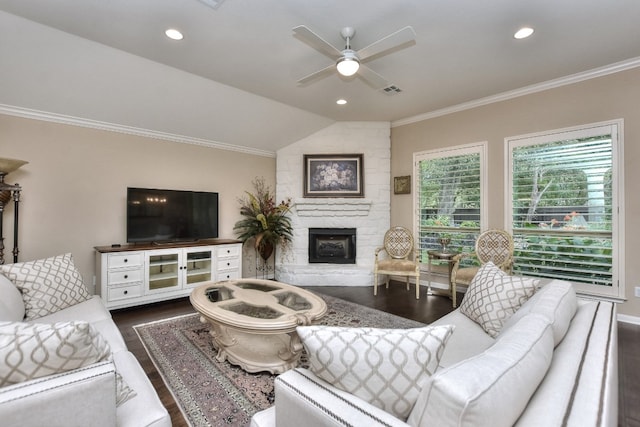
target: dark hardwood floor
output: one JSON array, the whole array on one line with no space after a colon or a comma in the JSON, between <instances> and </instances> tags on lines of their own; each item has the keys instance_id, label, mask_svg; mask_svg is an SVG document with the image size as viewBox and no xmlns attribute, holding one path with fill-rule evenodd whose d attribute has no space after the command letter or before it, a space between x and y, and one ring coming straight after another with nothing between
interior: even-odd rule
<instances>
[{"instance_id":1,"label":"dark hardwood floor","mask_svg":"<svg viewBox=\"0 0 640 427\"><path fill-rule=\"evenodd\" d=\"M377 296L373 296L373 289L369 287L311 287L306 289L329 295L425 323L429 323L443 316L452 310L450 298L443 296L426 296L423 291L420 299L416 301L414 292L405 290L404 284L393 282L389 289L383 287L379 288ZM147 354L133 329L134 325L194 312L187 298L175 300L138 307L113 311L112 315L123 335L128 347L138 359L157 391L163 403L169 410L174 427L188 426L171 395ZM619 337L619 427L640 427L640 370L636 368L640 365L640 326L623 323L619 323L618 329ZM463 295L458 295L459 302Z\"/></svg>"}]
</instances>

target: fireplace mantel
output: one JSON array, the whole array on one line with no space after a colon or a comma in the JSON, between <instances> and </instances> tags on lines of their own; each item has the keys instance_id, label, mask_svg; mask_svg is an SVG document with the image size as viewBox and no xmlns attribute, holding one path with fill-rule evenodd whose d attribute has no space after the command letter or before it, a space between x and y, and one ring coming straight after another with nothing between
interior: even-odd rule
<instances>
[{"instance_id":1,"label":"fireplace mantel","mask_svg":"<svg viewBox=\"0 0 640 427\"><path fill-rule=\"evenodd\" d=\"M329 216L368 216L372 203L371 199L354 198L300 198L294 200L294 209L300 217Z\"/></svg>"}]
</instances>

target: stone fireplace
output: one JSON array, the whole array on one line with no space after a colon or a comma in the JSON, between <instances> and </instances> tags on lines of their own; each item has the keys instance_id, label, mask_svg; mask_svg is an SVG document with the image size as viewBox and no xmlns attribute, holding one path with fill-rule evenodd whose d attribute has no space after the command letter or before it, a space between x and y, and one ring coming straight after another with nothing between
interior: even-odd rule
<instances>
[{"instance_id":1,"label":"stone fireplace","mask_svg":"<svg viewBox=\"0 0 640 427\"><path fill-rule=\"evenodd\" d=\"M276 259L275 276L277 280L301 286L369 286L373 284L374 250L383 243L384 234L390 225L390 124L386 122L340 122L278 151L277 156L276 194L278 200L291 198L294 205L291 218L294 231L292 242L286 250L280 250ZM303 154L332 154L336 153L363 153L364 197L326 198L303 198ZM336 262L336 256L327 254L343 250L344 239L336 246L336 235L333 240L320 236L320 243L324 243L325 258L317 260L310 256L310 232L315 229L356 230L353 242L353 260Z\"/></svg>"},{"instance_id":2,"label":"stone fireplace","mask_svg":"<svg viewBox=\"0 0 640 427\"><path fill-rule=\"evenodd\" d=\"M309 237L308 241L309 253L309 263L356 264L356 228L309 228Z\"/></svg>"}]
</instances>

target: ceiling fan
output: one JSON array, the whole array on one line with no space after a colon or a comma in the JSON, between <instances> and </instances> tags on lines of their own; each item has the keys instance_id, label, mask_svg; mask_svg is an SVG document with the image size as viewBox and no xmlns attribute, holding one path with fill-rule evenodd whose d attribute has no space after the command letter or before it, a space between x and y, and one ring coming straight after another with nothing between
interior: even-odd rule
<instances>
[{"instance_id":1,"label":"ceiling fan","mask_svg":"<svg viewBox=\"0 0 640 427\"><path fill-rule=\"evenodd\" d=\"M344 50L339 50L303 25L293 28L294 36L335 61L334 64L308 75L298 80L298 84L302 85L313 82L332 74L335 69L343 76L351 76L356 74L376 89L382 89L390 85L387 80L367 66L364 63L409 46L415 44L415 32L411 26L405 27L357 51L351 49L351 40L355 34L355 29L351 27L346 27L341 30L341 34L346 43Z\"/></svg>"}]
</instances>

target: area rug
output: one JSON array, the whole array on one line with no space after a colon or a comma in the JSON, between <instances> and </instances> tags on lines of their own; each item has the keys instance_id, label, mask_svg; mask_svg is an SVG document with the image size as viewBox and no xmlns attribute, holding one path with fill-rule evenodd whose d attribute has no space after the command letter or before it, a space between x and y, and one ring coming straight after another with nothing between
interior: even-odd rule
<instances>
[{"instance_id":1,"label":"area rug","mask_svg":"<svg viewBox=\"0 0 640 427\"><path fill-rule=\"evenodd\" d=\"M201 323L197 313L139 325L134 327L155 366L180 407L186 420L194 427L209 426L248 426L253 414L272 405L274 401L273 381L276 375L265 373L250 374L227 362L218 362L215 358L216 352L213 347L208 325ZM328 313L317 324L356 327L407 328L425 326L421 323L328 296L322 296L328 304ZM301 364L305 366L306 358L303 353Z\"/></svg>"}]
</instances>

